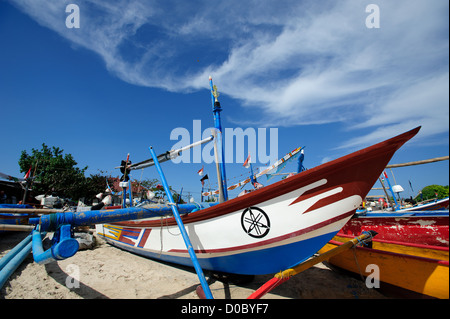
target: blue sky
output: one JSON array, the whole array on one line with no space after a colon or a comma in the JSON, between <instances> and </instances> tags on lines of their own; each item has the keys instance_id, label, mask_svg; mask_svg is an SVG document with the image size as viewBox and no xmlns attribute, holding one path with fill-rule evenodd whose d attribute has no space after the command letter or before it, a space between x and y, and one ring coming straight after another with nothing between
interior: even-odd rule
<instances>
[{"instance_id":1,"label":"blue sky","mask_svg":"<svg viewBox=\"0 0 450 319\"><path fill-rule=\"evenodd\" d=\"M17 163L22 150L40 149L42 143L59 147L72 154L80 167L88 166L87 174L96 174L100 169L114 175L120 174L114 169L129 152L133 163L149 157L148 146L153 145L158 153L168 150L178 141L169 139L171 132L180 126L192 132L193 120L202 120L202 130L213 125L208 78L211 74L221 94L223 128L278 128L278 153L279 157L299 146L306 146L305 166L310 168L422 125L420 133L397 153L390 163L400 163L448 155L449 143L449 30L448 1L281 1L92 1L10 0L0 2L0 104L2 123L0 130L2 140L0 172L22 177ZM448 161L394 170L396 181L405 188L404 196L414 195L407 182L412 182L414 193L428 184L448 185ZM193 192L198 200L200 163L182 164L167 163L164 167L167 179L174 188ZM67 29L65 8L72 2L80 7L80 29ZM376 3L380 10L380 28L366 28L366 5ZM247 172L240 163L227 164L227 177L237 182L238 176ZM157 177L154 167L132 173L135 179ZM213 184L217 183L213 164L204 164ZM292 164L285 171L296 169Z\"/></svg>"}]
</instances>

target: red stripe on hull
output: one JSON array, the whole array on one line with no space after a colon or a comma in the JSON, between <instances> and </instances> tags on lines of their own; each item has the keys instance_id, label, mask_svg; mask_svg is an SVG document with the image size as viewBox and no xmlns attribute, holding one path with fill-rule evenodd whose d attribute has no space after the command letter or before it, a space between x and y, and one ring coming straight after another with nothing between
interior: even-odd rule
<instances>
[{"instance_id":1,"label":"red stripe on hull","mask_svg":"<svg viewBox=\"0 0 450 319\"><path fill-rule=\"evenodd\" d=\"M341 233L352 236L358 236L362 232L370 229L378 232L377 239L401 241L409 243L422 244L436 246L449 247L449 217L429 217L411 216L409 217L377 217L369 218L359 217L351 219L341 230Z\"/></svg>"},{"instance_id":2,"label":"red stripe on hull","mask_svg":"<svg viewBox=\"0 0 450 319\"><path fill-rule=\"evenodd\" d=\"M195 253L221 253L240 250L256 248L257 247L269 245L278 242L291 238L300 236L307 233L314 231L343 219L347 218L355 213L355 211L352 211L341 215L306 228L302 229L298 231L283 235L278 237L252 244L231 247L219 249L201 250L196 250ZM173 249L168 252L186 253L189 251L183 249Z\"/></svg>"},{"instance_id":3,"label":"red stripe on hull","mask_svg":"<svg viewBox=\"0 0 450 319\"><path fill-rule=\"evenodd\" d=\"M152 229L146 229L145 228L144 233L138 245L138 247L143 248L149 236Z\"/></svg>"},{"instance_id":4,"label":"red stripe on hull","mask_svg":"<svg viewBox=\"0 0 450 319\"><path fill-rule=\"evenodd\" d=\"M403 144L417 134L419 127L393 138L335 160L305 171L294 176L257 190L245 196L232 199L220 204L183 216L182 220L185 225L191 223L207 220L240 211L244 209L278 197L323 179L327 180L326 186L311 191L306 196L318 195L324 191L333 189L337 187L343 187L340 198L345 198L354 195L364 198L370 190L396 150L400 148ZM133 221L114 223L117 225L133 227L161 227L161 220L152 221ZM331 196L318 202L316 207L323 207L336 200L336 196ZM166 218L163 224L169 226L176 225L175 218Z\"/></svg>"},{"instance_id":5,"label":"red stripe on hull","mask_svg":"<svg viewBox=\"0 0 450 319\"><path fill-rule=\"evenodd\" d=\"M135 229L131 229L123 228L121 231L120 235L119 240L120 241L127 244L133 245L136 243L129 238L138 238L140 232Z\"/></svg>"}]
</instances>

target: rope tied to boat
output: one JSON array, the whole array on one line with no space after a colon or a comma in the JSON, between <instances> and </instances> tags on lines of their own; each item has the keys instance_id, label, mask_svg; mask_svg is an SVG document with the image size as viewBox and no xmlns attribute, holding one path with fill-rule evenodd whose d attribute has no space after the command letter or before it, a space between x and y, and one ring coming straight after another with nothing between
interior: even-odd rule
<instances>
[{"instance_id":1,"label":"rope tied to boat","mask_svg":"<svg viewBox=\"0 0 450 319\"><path fill-rule=\"evenodd\" d=\"M48 224L46 230L52 231L59 227L59 225L57 213L46 215ZM35 229L41 232L42 224L42 218L38 218L38 222L36 225Z\"/></svg>"},{"instance_id":2,"label":"rope tied to boat","mask_svg":"<svg viewBox=\"0 0 450 319\"><path fill-rule=\"evenodd\" d=\"M365 279L358 261L356 254L356 249L359 245L360 247L365 246L371 249L372 239L377 233L373 231L365 231L361 233L362 234L356 239L358 240L358 244L353 246L352 249L353 254L355 261L355 263L357 267L362 281L366 280ZM359 237L363 236L362 235L364 235L368 236L361 240L360 239Z\"/></svg>"},{"instance_id":3,"label":"rope tied to boat","mask_svg":"<svg viewBox=\"0 0 450 319\"><path fill-rule=\"evenodd\" d=\"M355 263L358 269L359 273L360 276L362 281L364 281L365 280L359 264L356 254L356 248L357 246L356 245L352 247L352 250L355 261Z\"/></svg>"},{"instance_id":4,"label":"rope tied to boat","mask_svg":"<svg viewBox=\"0 0 450 319\"><path fill-rule=\"evenodd\" d=\"M372 241L372 239L374 235L371 231L365 231L361 233L361 235L365 235L369 236L363 239L360 239L361 236L357 237L358 244L361 246L365 246L369 247L369 245ZM357 245L353 246L356 247Z\"/></svg>"}]
</instances>

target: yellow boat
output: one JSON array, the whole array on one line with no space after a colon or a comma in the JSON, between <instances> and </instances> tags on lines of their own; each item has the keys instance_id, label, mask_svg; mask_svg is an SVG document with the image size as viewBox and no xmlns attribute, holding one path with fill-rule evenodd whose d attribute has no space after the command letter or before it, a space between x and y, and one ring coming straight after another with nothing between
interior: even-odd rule
<instances>
[{"instance_id":1,"label":"yellow boat","mask_svg":"<svg viewBox=\"0 0 450 319\"><path fill-rule=\"evenodd\" d=\"M443 247L376 239L376 236L372 241L372 247L363 247L359 246L332 257L327 261L332 265L366 277L366 281L379 281L379 288L383 291L390 291L401 292L402 296L417 297L427 297L445 299L449 299L449 270L448 247ZM323 253L341 245L353 237L339 232L334 238L318 252Z\"/></svg>"}]
</instances>

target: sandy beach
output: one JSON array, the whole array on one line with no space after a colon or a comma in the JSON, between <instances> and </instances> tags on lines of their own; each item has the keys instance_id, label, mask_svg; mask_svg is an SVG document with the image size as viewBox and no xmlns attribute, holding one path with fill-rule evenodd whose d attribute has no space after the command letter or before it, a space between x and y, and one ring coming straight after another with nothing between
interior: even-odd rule
<instances>
[{"instance_id":1,"label":"sandy beach","mask_svg":"<svg viewBox=\"0 0 450 319\"><path fill-rule=\"evenodd\" d=\"M97 236L94 249L81 250L74 257L45 265L34 264L31 253L0 290L0 299L199 299L195 289L200 285L195 271L191 268L176 266L159 262L138 256L111 246ZM263 297L265 299L381 299L387 298L374 289L368 289L362 281L330 269L321 263L292 278ZM245 299L273 276L269 275L254 276L253 278L243 277L225 277L204 272L215 299ZM27 233L12 232L8 233L0 233L0 257L4 255L25 237Z\"/></svg>"}]
</instances>

